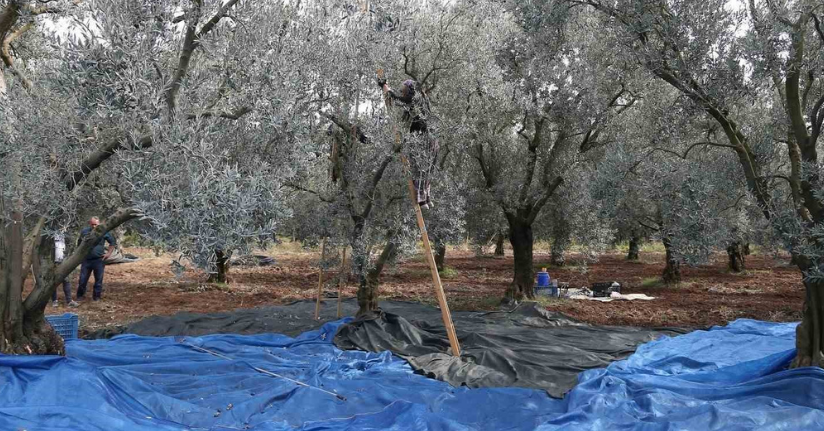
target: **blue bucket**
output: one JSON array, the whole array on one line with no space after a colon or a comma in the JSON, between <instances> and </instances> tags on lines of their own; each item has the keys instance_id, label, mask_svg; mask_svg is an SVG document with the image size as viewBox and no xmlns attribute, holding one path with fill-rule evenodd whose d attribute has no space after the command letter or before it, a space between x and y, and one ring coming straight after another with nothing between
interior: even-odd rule
<instances>
[{"instance_id":1,"label":"blue bucket","mask_svg":"<svg viewBox=\"0 0 824 431\"><path fill-rule=\"evenodd\" d=\"M548 273L544 271L541 271L537 273L537 287L540 288L548 288L550 285L550 277Z\"/></svg>"}]
</instances>

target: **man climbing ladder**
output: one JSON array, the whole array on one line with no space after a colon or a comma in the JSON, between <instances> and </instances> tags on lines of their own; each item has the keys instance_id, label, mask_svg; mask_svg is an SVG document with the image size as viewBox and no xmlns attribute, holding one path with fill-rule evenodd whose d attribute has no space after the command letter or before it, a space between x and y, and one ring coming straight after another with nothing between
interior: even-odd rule
<instances>
[{"instance_id":1,"label":"man climbing ladder","mask_svg":"<svg viewBox=\"0 0 824 431\"><path fill-rule=\"evenodd\" d=\"M402 159L405 171L412 176L409 182L410 197L416 202L415 209L417 222L421 232L424 248L424 253L430 268L433 280L435 294L438 301L453 356L460 357L460 346L452 320L447 301L433 255L421 209L431 207L428 191L429 187L428 177L421 177L422 171L415 172L411 168L406 157L402 155ZM419 92L421 98L416 102L415 97L416 82L409 80L405 81L400 95L393 92L386 83L381 70L378 70L378 82L384 93L384 99L387 109L391 109L394 100L402 101L404 109L400 120L404 127L408 126L411 136L421 138L417 142L423 140L428 147L423 149L437 153L437 142L429 134L426 122L427 116L420 113L428 113L428 104L422 91ZM393 122L396 144L400 145L403 140L398 130L397 124ZM432 156L432 163L425 168L425 173L429 173L434 165L436 154ZM411 142L417 141L412 138Z\"/></svg>"},{"instance_id":2,"label":"man climbing ladder","mask_svg":"<svg viewBox=\"0 0 824 431\"><path fill-rule=\"evenodd\" d=\"M387 108L396 102L402 110L399 120L404 129L410 131L405 143L410 155L410 169L418 205L425 209L433 208L430 190L430 177L435 168L439 146L437 139L430 133L428 122L431 117L431 112L428 98L418 83L410 79L403 81L400 92L396 92L390 88L385 79L378 77L378 83L386 96Z\"/></svg>"}]
</instances>

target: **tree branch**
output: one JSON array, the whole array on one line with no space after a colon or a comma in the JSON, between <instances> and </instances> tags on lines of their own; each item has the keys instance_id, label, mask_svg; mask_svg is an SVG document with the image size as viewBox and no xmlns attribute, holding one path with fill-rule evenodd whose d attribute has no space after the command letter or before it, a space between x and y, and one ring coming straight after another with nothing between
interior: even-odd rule
<instances>
[{"instance_id":1,"label":"tree branch","mask_svg":"<svg viewBox=\"0 0 824 431\"><path fill-rule=\"evenodd\" d=\"M821 40L821 43L824 44L824 30L822 30L822 25L820 20L817 15L814 14L816 13L811 13L814 23L814 27L816 31L816 32Z\"/></svg>"},{"instance_id":2,"label":"tree branch","mask_svg":"<svg viewBox=\"0 0 824 431\"><path fill-rule=\"evenodd\" d=\"M29 89L33 86L32 82L16 67L10 52L11 42L30 29L34 26L34 22L29 22L12 31L2 38L1 32L2 41L0 44L0 57L5 65L19 78L24 88Z\"/></svg>"},{"instance_id":3,"label":"tree branch","mask_svg":"<svg viewBox=\"0 0 824 431\"><path fill-rule=\"evenodd\" d=\"M21 2L18 0L11 0L6 6L0 15L0 40L5 40L6 35L16 23L20 13Z\"/></svg>"},{"instance_id":4,"label":"tree branch","mask_svg":"<svg viewBox=\"0 0 824 431\"><path fill-rule=\"evenodd\" d=\"M640 221L637 221L637 223L646 228L651 230L651 231L655 232L660 230L660 227L654 227L647 225Z\"/></svg>"},{"instance_id":5,"label":"tree branch","mask_svg":"<svg viewBox=\"0 0 824 431\"><path fill-rule=\"evenodd\" d=\"M563 183L563 179L561 176L557 176L549 185L544 192L542 196L535 204L532 208L527 218L527 221L530 225L536 219L540 212L543 207L554 193L557 188Z\"/></svg>"},{"instance_id":6,"label":"tree branch","mask_svg":"<svg viewBox=\"0 0 824 431\"><path fill-rule=\"evenodd\" d=\"M177 104L177 98L183 79L187 73L192 56L194 51L198 45L196 27L201 15L202 0L193 0L194 5L187 15L192 15L186 21L186 30L182 46L175 71L170 80L167 84L164 93L164 98L166 103L169 116L174 116L174 112Z\"/></svg>"},{"instance_id":7,"label":"tree branch","mask_svg":"<svg viewBox=\"0 0 824 431\"><path fill-rule=\"evenodd\" d=\"M736 149L737 147L733 145L728 144L724 144L708 141L701 141L703 142L698 142L691 145L687 148L682 156L679 156L685 161L690 151L697 146L704 145L725 148L731 148Z\"/></svg>"},{"instance_id":8,"label":"tree branch","mask_svg":"<svg viewBox=\"0 0 824 431\"><path fill-rule=\"evenodd\" d=\"M824 123L824 102L824 95L822 95L816 102L811 110L810 115L812 122L812 131L810 139L814 145L820 135L822 127L822 123Z\"/></svg>"},{"instance_id":9,"label":"tree branch","mask_svg":"<svg viewBox=\"0 0 824 431\"><path fill-rule=\"evenodd\" d=\"M525 179L520 192L519 201L519 205L523 206L526 202L534 177L535 171L537 164L537 149L541 141L544 119L533 121L535 129L532 139L528 141L528 160L525 169Z\"/></svg>"},{"instance_id":10,"label":"tree branch","mask_svg":"<svg viewBox=\"0 0 824 431\"><path fill-rule=\"evenodd\" d=\"M45 5L37 7L31 4L27 6L27 10L31 15L52 14L60 13L66 10L57 6L53 6ZM72 6L76 6L80 4L84 0L72 0Z\"/></svg>"},{"instance_id":11,"label":"tree branch","mask_svg":"<svg viewBox=\"0 0 824 431\"><path fill-rule=\"evenodd\" d=\"M206 111L199 114L191 114L187 115L187 119L192 120L200 118L206 118L216 116L221 118L233 120L237 120L248 113L253 112L251 108L245 106L235 110L231 112L222 112Z\"/></svg>"},{"instance_id":12,"label":"tree branch","mask_svg":"<svg viewBox=\"0 0 824 431\"><path fill-rule=\"evenodd\" d=\"M39 247L41 240L41 233L46 221L46 217L41 216L36 224L25 238L23 249L23 284L30 273L29 269L33 266L32 265L34 258L35 252Z\"/></svg>"},{"instance_id":13,"label":"tree branch","mask_svg":"<svg viewBox=\"0 0 824 431\"><path fill-rule=\"evenodd\" d=\"M150 148L153 143L152 137L147 135L141 138L138 142L134 143L130 138L115 140L97 150L88 156L81 164L79 170L65 175L65 183L68 190L72 190L93 171L99 167L104 162L113 155L127 143L132 143L134 148L145 149Z\"/></svg>"},{"instance_id":14,"label":"tree branch","mask_svg":"<svg viewBox=\"0 0 824 431\"><path fill-rule=\"evenodd\" d=\"M376 190L378 185L381 180L384 173L387 168L396 154L400 152L400 147L396 146L394 151L386 156L377 170L374 174L370 184L370 186L366 193L370 198L360 216L365 219L369 216L373 205L374 199L371 198Z\"/></svg>"},{"instance_id":15,"label":"tree branch","mask_svg":"<svg viewBox=\"0 0 824 431\"><path fill-rule=\"evenodd\" d=\"M495 185L496 181L492 172L490 168L487 167L484 156L484 152L482 143L478 142L476 145L477 153L474 157L479 163L480 168L484 177L487 190L491 190Z\"/></svg>"},{"instance_id":16,"label":"tree branch","mask_svg":"<svg viewBox=\"0 0 824 431\"><path fill-rule=\"evenodd\" d=\"M198 40L209 33L222 18L227 14L229 10L237 4L240 0L230 0L222 6L219 9L212 18L209 19L197 33L197 38Z\"/></svg>"},{"instance_id":17,"label":"tree branch","mask_svg":"<svg viewBox=\"0 0 824 431\"><path fill-rule=\"evenodd\" d=\"M288 182L283 185L290 188L296 190L306 192L317 196L320 201L327 203L333 203L334 199L323 196L320 192L289 182Z\"/></svg>"},{"instance_id":18,"label":"tree branch","mask_svg":"<svg viewBox=\"0 0 824 431\"><path fill-rule=\"evenodd\" d=\"M404 66L404 73L409 76L416 81L418 81L416 74L412 69L414 69L414 65L413 63L410 69L410 59L407 53L406 45L404 46L401 54L403 55L404 61L403 68Z\"/></svg>"}]
</instances>

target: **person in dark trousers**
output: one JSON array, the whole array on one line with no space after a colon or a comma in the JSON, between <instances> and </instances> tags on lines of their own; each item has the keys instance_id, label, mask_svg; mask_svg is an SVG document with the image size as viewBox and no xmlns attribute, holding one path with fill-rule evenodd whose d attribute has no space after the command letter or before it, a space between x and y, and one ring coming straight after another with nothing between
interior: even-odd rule
<instances>
[{"instance_id":1,"label":"person in dark trousers","mask_svg":"<svg viewBox=\"0 0 824 431\"><path fill-rule=\"evenodd\" d=\"M66 246L65 241L65 235L61 232L56 235L54 239L55 243L55 253L54 255L55 265L59 265L64 259ZM71 299L71 286L68 278L64 278L62 281L63 290L66 304L71 307L77 307L79 304ZM58 307L58 294L56 288L52 296L52 307Z\"/></svg>"},{"instance_id":2,"label":"person in dark trousers","mask_svg":"<svg viewBox=\"0 0 824 431\"><path fill-rule=\"evenodd\" d=\"M410 168L418 204L425 209L434 208L431 198L430 189L430 177L435 168L439 146L438 140L430 132L430 127L426 124L432 114L428 98L418 83L410 79L404 81L399 92L393 91L382 77L377 82L383 92L392 100L398 103L399 107L403 109L401 120L414 138L409 140L416 148L412 149L412 157L410 157Z\"/></svg>"},{"instance_id":3,"label":"person in dark trousers","mask_svg":"<svg viewBox=\"0 0 824 431\"><path fill-rule=\"evenodd\" d=\"M116 241L110 233L106 232L89 252L81 265L80 277L77 294L77 300L83 300L86 292L87 284L92 273L94 274L93 297L94 301L100 300L102 296L104 269L104 262L116 248ZM78 240L78 245L101 223L97 217L92 217L89 222L90 226L83 229ZM107 251L104 242L108 242L109 246Z\"/></svg>"}]
</instances>

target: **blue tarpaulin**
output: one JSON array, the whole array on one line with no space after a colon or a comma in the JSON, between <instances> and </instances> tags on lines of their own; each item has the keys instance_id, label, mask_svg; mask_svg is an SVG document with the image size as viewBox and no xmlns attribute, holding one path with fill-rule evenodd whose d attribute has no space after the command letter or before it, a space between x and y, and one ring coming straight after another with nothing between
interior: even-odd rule
<instances>
[{"instance_id":1,"label":"blue tarpaulin","mask_svg":"<svg viewBox=\"0 0 824 431\"><path fill-rule=\"evenodd\" d=\"M248 336L216 335L178 339L126 335L107 340L68 342L68 358L0 356L0 430L54 431L175 430L643 430L824 430L824 370L813 368L785 370L794 353L794 325L740 320L725 326L643 344L629 359L580 374L580 383L562 400L550 398L544 391L516 388L461 389L415 374L406 362L390 354L340 350L330 342L341 321L293 338L272 334ZM346 397L345 401L321 391L262 373L261 368ZM198 347L233 359L213 356Z\"/></svg>"}]
</instances>

